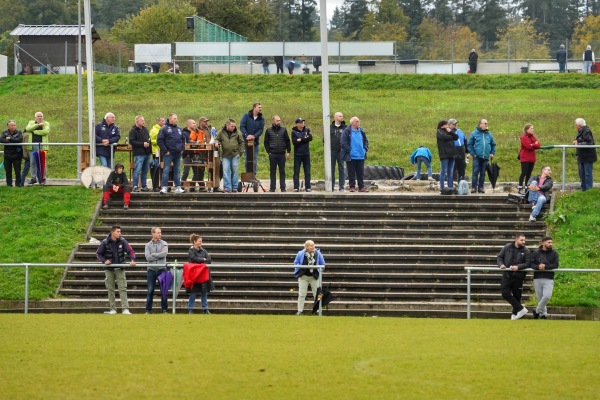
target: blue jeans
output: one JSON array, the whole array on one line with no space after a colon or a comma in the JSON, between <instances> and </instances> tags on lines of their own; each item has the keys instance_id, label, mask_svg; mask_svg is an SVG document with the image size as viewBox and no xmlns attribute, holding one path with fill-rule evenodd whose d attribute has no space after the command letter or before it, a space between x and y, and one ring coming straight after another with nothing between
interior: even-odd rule
<instances>
[{"instance_id":1,"label":"blue jeans","mask_svg":"<svg viewBox=\"0 0 600 400\"><path fill-rule=\"evenodd\" d=\"M27 175L29 173L30 169L30 158L24 158L24 162L21 174L21 186L22 188L25 184Z\"/></svg>"},{"instance_id":2,"label":"blue jeans","mask_svg":"<svg viewBox=\"0 0 600 400\"><path fill-rule=\"evenodd\" d=\"M478 157L473 157L472 180L472 189L479 189L483 190L485 178L486 171L489 160Z\"/></svg>"},{"instance_id":3,"label":"blue jeans","mask_svg":"<svg viewBox=\"0 0 600 400\"><path fill-rule=\"evenodd\" d=\"M559 63L559 73L565 73L566 71L566 63L559 62L558 65Z\"/></svg>"},{"instance_id":4,"label":"blue jeans","mask_svg":"<svg viewBox=\"0 0 600 400\"><path fill-rule=\"evenodd\" d=\"M583 64L583 73L588 74L590 74L591 73L592 61L584 61Z\"/></svg>"},{"instance_id":5,"label":"blue jeans","mask_svg":"<svg viewBox=\"0 0 600 400\"><path fill-rule=\"evenodd\" d=\"M162 177L162 187L165 188L168 186L169 176L171 168L171 162L173 163L174 175L173 173L174 179L174 183L175 187L181 186L180 176L180 172L181 156L180 154L176 155L167 155L163 156L164 165Z\"/></svg>"},{"instance_id":6,"label":"blue jeans","mask_svg":"<svg viewBox=\"0 0 600 400\"><path fill-rule=\"evenodd\" d=\"M593 188L593 163L579 163L579 175L581 182L581 186L582 192Z\"/></svg>"},{"instance_id":7,"label":"blue jeans","mask_svg":"<svg viewBox=\"0 0 600 400\"><path fill-rule=\"evenodd\" d=\"M534 191L530 190L528 196L528 202L531 204L535 204L531 214L534 218L538 216L542 208L547 201L547 199L542 193L538 191ZM537 185L537 181L530 181L530 185Z\"/></svg>"},{"instance_id":8,"label":"blue jeans","mask_svg":"<svg viewBox=\"0 0 600 400\"><path fill-rule=\"evenodd\" d=\"M254 167L253 171L255 175L257 172L258 159L259 149L260 147L255 138L254 149ZM245 171L243 172L251 172L248 169L247 148L246 148L244 152L244 165Z\"/></svg>"},{"instance_id":9,"label":"blue jeans","mask_svg":"<svg viewBox=\"0 0 600 400\"><path fill-rule=\"evenodd\" d=\"M147 271L147 284L148 290L146 300L146 311L152 312L154 291L155 291L157 279L160 274L166 271L165 269L160 269L157 271L151 269ZM161 291L161 311L167 311L168 307L167 296L163 296L163 294Z\"/></svg>"},{"instance_id":10,"label":"blue jeans","mask_svg":"<svg viewBox=\"0 0 600 400\"><path fill-rule=\"evenodd\" d=\"M304 174L305 182L305 189L311 189L311 168L310 155L298 155L294 154L293 178L294 190L299 189L300 187L299 179L300 175L300 167L302 164Z\"/></svg>"},{"instance_id":11,"label":"blue jeans","mask_svg":"<svg viewBox=\"0 0 600 400\"><path fill-rule=\"evenodd\" d=\"M110 168L112 168L111 163L111 157L108 157L99 155L98 157L101 165L102 166Z\"/></svg>"},{"instance_id":12,"label":"blue jeans","mask_svg":"<svg viewBox=\"0 0 600 400\"><path fill-rule=\"evenodd\" d=\"M332 182L332 190L334 190L336 178L336 165L337 163L339 174L339 189L344 189L345 185L345 170L344 161L341 155L341 151L331 151L331 160Z\"/></svg>"},{"instance_id":13,"label":"blue jeans","mask_svg":"<svg viewBox=\"0 0 600 400\"><path fill-rule=\"evenodd\" d=\"M421 180L421 168L423 162L427 168L428 178L432 177L432 169L430 160L428 158L421 156L417 156L415 162L416 160L417 170L416 172L417 176L417 180Z\"/></svg>"},{"instance_id":14,"label":"blue jeans","mask_svg":"<svg viewBox=\"0 0 600 400\"><path fill-rule=\"evenodd\" d=\"M440 181L440 189L443 189L445 181L447 181L447 187L452 188L453 186L453 177L455 161L453 157L448 159L444 159L440 160L441 162L441 169L439 181Z\"/></svg>"},{"instance_id":15,"label":"blue jeans","mask_svg":"<svg viewBox=\"0 0 600 400\"><path fill-rule=\"evenodd\" d=\"M231 158L222 158L221 162L223 167L223 178L224 190L227 191L238 190L238 171L240 156L238 155Z\"/></svg>"},{"instance_id":16,"label":"blue jeans","mask_svg":"<svg viewBox=\"0 0 600 400\"><path fill-rule=\"evenodd\" d=\"M190 296L188 302L188 310L193 310L194 308L195 303L198 291L202 292L201 293L201 303L203 310L208 310L208 292L203 291L197 286L195 284L190 293Z\"/></svg>"},{"instance_id":17,"label":"blue jeans","mask_svg":"<svg viewBox=\"0 0 600 400\"><path fill-rule=\"evenodd\" d=\"M147 179L150 161L150 155L135 155L134 158L134 162L133 185L134 187L138 186L138 180L140 176L141 171L141 184L142 188L147 188Z\"/></svg>"},{"instance_id":18,"label":"blue jeans","mask_svg":"<svg viewBox=\"0 0 600 400\"><path fill-rule=\"evenodd\" d=\"M270 66L263 66L263 73L266 74L270 74L269 67Z\"/></svg>"}]
</instances>

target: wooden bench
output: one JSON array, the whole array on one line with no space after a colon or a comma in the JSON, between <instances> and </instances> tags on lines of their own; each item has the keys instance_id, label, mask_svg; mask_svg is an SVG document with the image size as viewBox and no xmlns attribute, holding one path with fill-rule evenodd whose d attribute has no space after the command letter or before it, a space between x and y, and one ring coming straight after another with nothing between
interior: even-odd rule
<instances>
[{"instance_id":1,"label":"wooden bench","mask_svg":"<svg viewBox=\"0 0 600 400\"><path fill-rule=\"evenodd\" d=\"M541 73L550 72L559 72L559 69L557 68L546 68L542 69L529 69L529 72ZM580 69L567 69L567 72L570 73L575 73L580 71Z\"/></svg>"}]
</instances>

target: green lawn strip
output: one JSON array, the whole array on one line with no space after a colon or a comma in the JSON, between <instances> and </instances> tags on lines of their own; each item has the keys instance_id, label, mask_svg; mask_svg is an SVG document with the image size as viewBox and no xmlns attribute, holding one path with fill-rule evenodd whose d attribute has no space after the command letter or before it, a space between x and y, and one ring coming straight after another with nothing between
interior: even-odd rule
<instances>
[{"instance_id":1,"label":"green lawn strip","mask_svg":"<svg viewBox=\"0 0 600 400\"><path fill-rule=\"evenodd\" d=\"M2 186L0 190L0 214L4 217L0 218L0 230L5 232L3 244L0 248L0 263L65 263L75 244L83 241L92 213L100 195L98 191L88 190L81 186L71 187L35 187L19 189ZM30 290L30 300L44 299L53 296L61 277L63 268L37 268L30 268L29 274ZM0 299L24 299L24 268L19 267L11 268L1 267L0 272Z\"/></svg>"},{"instance_id":2,"label":"green lawn strip","mask_svg":"<svg viewBox=\"0 0 600 400\"><path fill-rule=\"evenodd\" d=\"M595 89L600 83L600 79L579 74L533 74L481 76L453 75L400 75L366 74L331 76L330 112L343 111L347 120L354 115L359 116L371 142L367 164L401 166L411 173L410 155L418 145L427 145L434 153L434 170L440 170L434 129L440 119L457 118L461 129L468 135L475 127L479 118L487 118L498 145L496 161L502 166L499 180L515 182L520 174L520 165L516 158L519 148L519 139L524 123L533 123L542 145L571 143L576 133L573 126L575 117L584 117L594 131L600 123L594 119L600 102ZM284 125L291 129L295 118L304 117L315 138L311 144L312 178L324 179L324 165L320 76L298 76L188 75L114 74L96 76L96 123L109 111L116 112L123 143L138 114L146 115L147 125L152 125L156 116L177 112L182 126L188 118L210 117L212 124L220 128L229 117L238 121L254 102L261 102L268 125L273 114L281 115ZM0 81L0 98L7 97L0 119L16 119L19 127L24 127L37 109L42 110L52 125L51 140L55 142L75 142L77 138L77 102L75 77L67 76L9 77ZM55 177L74 177L76 173L76 149L53 147L48 155L48 166ZM554 168L556 178L560 178L561 154L559 150L538 151L538 167L547 164ZM567 181L578 181L574 151L568 150ZM262 149L259 156L259 179L268 180L268 159ZM39 91L35 106L31 103L30 90ZM293 164L289 161L286 172L291 176ZM120 152L117 158L125 162L126 155ZM89 140L89 133L84 128L83 139Z\"/></svg>"},{"instance_id":3,"label":"green lawn strip","mask_svg":"<svg viewBox=\"0 0 600 400\"><path fill-rule=\"evenodd\" d=\"M579 321L521 321L384 318L215 315L152 315L152 316L65 315L0 315L0 330L4 338L1 346L0 375L7 377L0 386L0 397L9 399L146 398L201 397L213 399L259 398L264 399L305 399L307 390L321 398L349 399L402 398L436 399L595 398L600 389L596 365L600 343L596 323ZM516 376L523 384L506 383Z\"/></svg>"}]
</instances>

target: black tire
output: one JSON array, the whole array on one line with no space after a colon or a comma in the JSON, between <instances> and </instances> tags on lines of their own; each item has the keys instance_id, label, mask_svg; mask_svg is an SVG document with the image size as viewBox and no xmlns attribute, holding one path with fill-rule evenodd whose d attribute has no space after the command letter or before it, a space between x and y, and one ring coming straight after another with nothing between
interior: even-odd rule
<instances>
[{"instance_id":1,"label":"black tire","mask_svg":"<svg viewBox=\"0 0 600 400\"><path fill-rule=\"evenodd\" d=\"M242 182L238 182L238 192L241 192L242 190Z\"/></svg>"},{"instance_id":2,"label":"black tire","mask_svg":"<svg viewBox=\"0 0 600 400\"><path fill-rule=\"evenodd\" d=\"M258 182L254 181L252 185L253 189L254 192L258 192Z\"/></svg>"}]
</instances>

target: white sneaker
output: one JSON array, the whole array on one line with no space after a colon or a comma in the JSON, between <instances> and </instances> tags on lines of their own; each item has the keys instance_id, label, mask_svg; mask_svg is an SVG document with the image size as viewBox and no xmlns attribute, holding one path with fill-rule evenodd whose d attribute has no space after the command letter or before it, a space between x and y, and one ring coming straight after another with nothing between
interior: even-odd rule
<instances>
[{"instance_id":1,"label":"white sneaker","mask_svg":"<svg viewBox=\"0 0 600 400\"><path fill-rule=\"evenodd\" d=\"M521 318L527 314L528 313L528 309L524 307L522 310L517 313L514 319L516 320Z\"/></svg>"},{"instance_id":2,"label":"white sneaker","mask_svg":"<svg viewBox=\"0 0 600 400\"><path fill-rule=\"evenodd\" d=\"M117 311L113 309L112 309L108 311L103 312L105 313L103 314L113 315L117 314Z\"/></svg>"},{"instance_id":3,"label":"white sneaker","mask_svg":"<svg viewBox=\"0 0 600 400\"><path fill-rule=\"evenodd\" d=\"M175 193L185 193L185 190L178 186L175 190Z\"/></svg>"},{"instance_id":4,"label":"white sneaker","mask_svg":"<svg viewBox=\"0 0 600 400\"><path fill-rule=\"evenodd\" d=\"M167 187L163 187L160 191L161 194L167 194L168 190Z\"/></svg>"},{"instance_id":5,"label":"white sneaker","mask_svg":"<svg viewBox=\"0 0 600 400\"><path fill-rule=\"evenodd\" d=\"M122 312L123 315L131 315L131 312L127 309L123 309ZM116 310L115 313L116 315Z\"/></svg>"},{"instance_id":6,"label":"white sneaker","mask_svg":"<svg viewBox=\"0 0 600 400\"><path fill-rule=\"evenodd\" d=\"M516 320L517 319L516 316L517 315L511 314L511 320Z\"/></svg>"},{"instance_id":7,"label":"white sneaker","mask_svg":"<svg viewBox=\"0 0 600 400\"><path fill-rule=\"evenodd\" d=\"M532 215L530 215L529 220L529 222L536 222L536 217L535 217Z\"/></svg>"}]
</instances>

